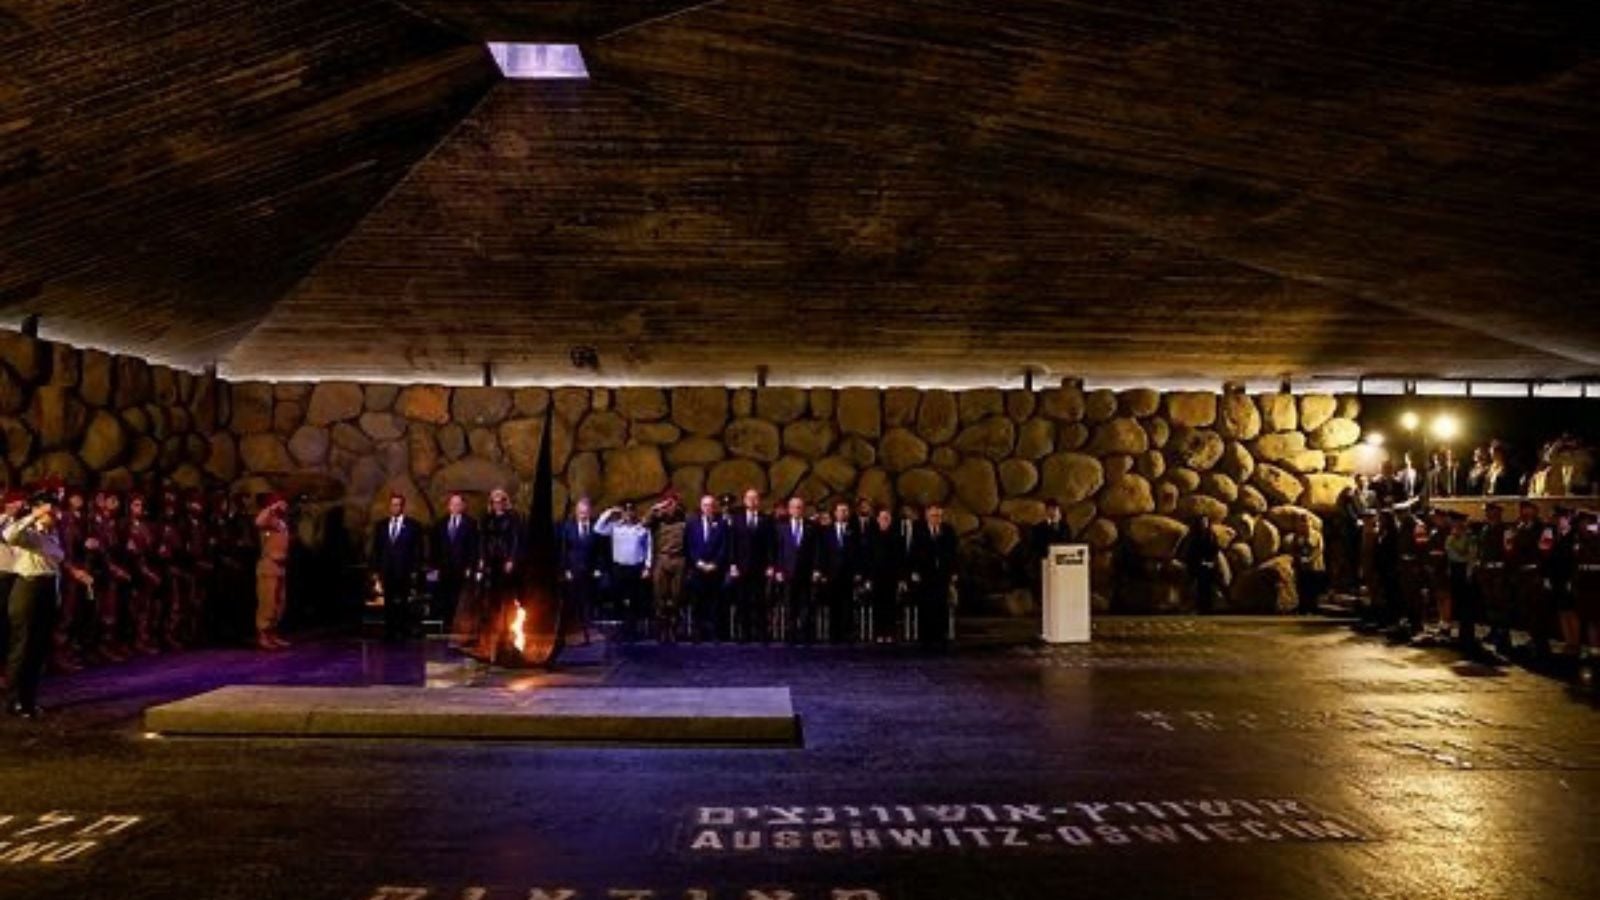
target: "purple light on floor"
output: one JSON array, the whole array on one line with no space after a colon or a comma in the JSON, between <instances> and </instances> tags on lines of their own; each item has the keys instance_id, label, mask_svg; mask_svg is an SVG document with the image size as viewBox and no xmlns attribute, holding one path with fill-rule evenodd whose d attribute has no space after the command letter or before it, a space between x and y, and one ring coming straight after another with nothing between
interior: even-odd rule
<instances>
[{"instance_id":1,"label":"purple light on floor","mask_svg":"<svg viewBox=\"0 0 1600 900\"><path fill-rule=\"evenodd\" d=\"M487 46L504 76L509 79L527 80L588 79L588 74L580 48L572 44L489 42Z\"/></svg>"}]
</instances>

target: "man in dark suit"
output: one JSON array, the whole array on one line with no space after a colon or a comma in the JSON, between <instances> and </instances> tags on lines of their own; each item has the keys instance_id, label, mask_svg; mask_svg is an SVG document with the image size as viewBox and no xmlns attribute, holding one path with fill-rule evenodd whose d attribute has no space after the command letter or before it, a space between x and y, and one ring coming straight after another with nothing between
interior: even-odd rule
<instances>
[{"instance_id":1,"label":"man in dark suit","mask_svg":"<svg viewBox=\"0 0 1600 900\"><path fill-rule=\"evenodd\" d=\"M726 570L728 554L728 528L718 510L716 498L708 494L701 498L698 515L686 523L684 533L685 552L684 556L688 574L686 580L691 603L690 616L690 633L693 640L713 639L716 635L716 612Z\"/></svg>"},{"instance_id":2,"label":"man in dark suit","mask_svg":"<svg viewBox=\"0 0 1600 900\"><path fill-rule=\"evenodd\" d=\"M410 630L410 596L415 577L421 568L425 557L424 535L420 523L405 514L406 500L402 495L391 495L389 506L389 517L375 525L370 552L370 567L380 584L384 596L385 624L384 636L387 641L404 640Z\"/></svg>"},{"instance_id":3,"label":"man in dark suit","mask_svg":"<svg viewBox=\"0 0 1600 900\"><path fill-rule=\"evenodd\" d=\"M787 503L787 519L776 527L776 539L773 560L773 580L781 611L790 630L790 639L804 643L812 638L811 584L816 556L816 536L812 525L806 520L804 499L793 497Z\"/></svg>"},{"instance_id":4,"label":"man in dark suit","mask_svg":"<svg viewBox=\"0 0 1600 900\"><path fill-rule=\"evenodd\" d=\"M834 504L830 520L822 531L818 546L815 586L822 596L818 608L827 610L827 637L836 642L848 641L852 626L856 584L860 581L863 558L862 537L855 529L849 504L840 499ZM858 635L863 639L869 639L868 635Z\"/></svg>"},{"instance_id":5,"label":"man in dark suit","mask_svg":"<svg viewBox=\"0 0 1600 900\"><path fill-rule=\"evenodd\" d=\"M943 508L937 504L930 504L926 509L924 521L913 535L911 555L911 586L918 614L918 632L920 641L927 646L943 646L949 641L950 593L957 581L958 541L954 529L943 521Z\"/></svg>"},{"instance_id":6,"label":"man in dark suit","mask_svg":"<svg viewBox=\"0 0 1600 900\"><path fill-rule=\"evenodd\" d=\"M467 514L465 497L459 493L451 493L447 501L447 515L435 527L431 545L432 554L431 577L434 583L434 610L441 618L447 631L454 631L455 615L462 592L467 588L480 562L480 553L477 526L472 517Z\"/></svg>"},{"instance_id":7,"label":"man in dark suit","mask_svg":"<svg viewBox=\"0 0 1600 900\"><path fill-rule=\"evenodd\" d=\"M1050 545L1069 543L1072 539L1071 530L1065 521L1059 502L1053 498L1045 500L1045 518L1032 526L1029 533L1029 582L1042 605L1043 599L1042 589L1043 563L1048 557Z\"/></svg>"},{"instance_id":8,"label":"man in dark suit","mask_svg":"<svg viewBox=\"0 0 1600 900\"><path fill-rule=\"evenodd\" d=\"M743 494L743 509L732 513L728 541L727 585L723 595L727 609L718 609L717 629L726 637L747 640L761 640L766 638L766 584L772 570L773 526L771 517L763 512L760 492L751 487Z\"/></svg>"},{"instance_id":9,"label":"man in dark suit","mask_svg":"<svg viewBox=\"0 0 1600 900\"><path fill-rule=\"evenodd\" d=\"M573 517L564 523L558 535L558 557L561 569L561 577L569 609L576 615L584 630L584 644L589 643L594 602L609 553L604 537L594 530L592 502L587 498L580 498L575 505Z\"/></svg>"}]
</instances>

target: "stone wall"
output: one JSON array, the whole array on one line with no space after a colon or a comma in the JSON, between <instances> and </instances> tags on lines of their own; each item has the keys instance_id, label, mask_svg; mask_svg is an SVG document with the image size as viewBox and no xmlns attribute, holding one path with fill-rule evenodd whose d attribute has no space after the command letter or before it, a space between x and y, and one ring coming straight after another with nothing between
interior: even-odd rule
<instances>
[{"instance_id":1,"label":"stone wall","mask_svg":"<svg viewBox=\"0 0 1600 900\"><path fill-rule=\"evenodd\" d=\"M480 496L504 484L527 506L547 408L553 407L557 509L581 494L603 503L652 498L671 485L688 497L758 487L770 495L797 494L811 501L865 496L879 503L942 501L961 535L974 602L1024 612L1022 541L1049 496L1061 500L1072 528L1095 549L1096 595L1125 609L1181 608L1188 603L1168 562L1195 516L1210 515L1225 551L1234 607L1266 610L1292 602L1292 585L1279 537L1296 519L1329 509L1358 463L1359 402L1351 396L1084 390L1069 386L1033 392L1015 390L631 388L475 388L370 384L225 382L112 356L4 335L0 342L0 423L6 444L5 478L15 483L57 473L73 481L124 486L162 478L180 485L224 484L249 493L274 488L306 496L319 509L338 508L348 529L362 529L381 513L391 492L407 496L412 513L428 521L451 490Z\"/></svg>"}]
</instances>

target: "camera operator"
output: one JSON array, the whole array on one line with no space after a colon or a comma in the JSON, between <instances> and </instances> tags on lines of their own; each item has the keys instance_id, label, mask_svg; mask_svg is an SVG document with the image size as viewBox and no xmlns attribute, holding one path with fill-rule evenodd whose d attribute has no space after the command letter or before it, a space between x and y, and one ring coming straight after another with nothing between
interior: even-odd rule
<instances>
[{"instance_id":1,"label":"camera operator","mask_svg":"<svg viewBox=\"0 0 1600 900\"><path fill-rule=\"evenodd\" d=\"M50 645L51 634L59 595L59 578L63 574L92 589L92 577L85 571L65 562L65 554L56 532L55 497L51 494L37 494L29 500L27 512L0 529L0 537L12 550L16 580L8 599L10 638L6 669L8 678L7 713L29 719L38 718L37 690Z\"/></svg>"}]
</instances>

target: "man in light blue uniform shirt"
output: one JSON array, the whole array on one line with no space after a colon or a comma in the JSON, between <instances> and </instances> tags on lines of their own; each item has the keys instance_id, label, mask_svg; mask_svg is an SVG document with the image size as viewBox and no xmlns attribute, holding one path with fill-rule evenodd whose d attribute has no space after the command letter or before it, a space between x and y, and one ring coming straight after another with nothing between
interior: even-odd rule
<instances>
[{"instance_id":1,"label":"man in light blue uniform shirt","mask_svg":"<svg viewBox=\"0 0 1600 900\"><path fill-rule=\"evenodd\" d=\"M603 511L595 526L596 533L608 537L611 549L610 598L615 614L623 622L623 638L630 641L638 633L648 609L643 592L644 583L652 564L652 539L650 529L640 520L632 503L626 503Z\"/></svg>"}]
</instances>

